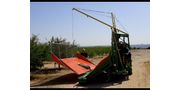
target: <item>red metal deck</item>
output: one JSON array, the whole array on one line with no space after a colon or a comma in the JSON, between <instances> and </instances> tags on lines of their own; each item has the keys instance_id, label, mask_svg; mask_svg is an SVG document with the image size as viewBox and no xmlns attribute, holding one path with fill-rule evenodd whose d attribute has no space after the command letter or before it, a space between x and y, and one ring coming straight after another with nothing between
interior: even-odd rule
<instances>
[{"instance_id":1,"label":"red metal deck","mask_svg":"<svg viewBox=\"0 0 180 90\"><path fill-rule=\"evenodd\" d=\"M96 65L89 61L85 58L79 54L75 55L77 56L73 58L67 58L59 59L58 57L51 53L51 56L53 60L59 64L61 64L66 67L70 69L76 73L76 74L80 75L85 73L91 70L95 70L93 69L97 66ZM86 69L87 68L82 67L81 65L87 66L91 67L89 68L91 69ZM80 64L81 64L80 66L79 64Z\"/></svg>"}]
</instances>

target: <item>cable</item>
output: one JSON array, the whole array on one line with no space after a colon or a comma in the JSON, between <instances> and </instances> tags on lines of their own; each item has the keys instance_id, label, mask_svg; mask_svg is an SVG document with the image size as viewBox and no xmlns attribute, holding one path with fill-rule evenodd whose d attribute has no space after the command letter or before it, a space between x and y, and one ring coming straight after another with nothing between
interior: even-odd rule
<instances>
[{"instance_id":1,"label":"cable","mask_svg":"<svg viewBox=\"0 0 180 90\"><path fill-rule=\"evenodd\" d=\"M123 30L125 30L128 34L128 31L126 29L117 18L118 17L115 17L116 21L121 25L118 26L121 26Z\"/></svg>"},{"instance_id":2,"label":"cable","mask_svg":"<svg viewBox=\"0 0 180 90\"><path fill-rule=\"evenodd\" d=\"M73 9L72 11L72 42L75 42L74 41L74 20ZM73 44L74 44L75 43L73 43Z\"/></svg>"},{"instance_id":3,"label":"cable","mask_svg":"<svg viewBox=\"0 0 180 90\"><path fill-rule=\"evenodd\" d=\"M97 12L100 13L111 14L111 12L106 12L93 10L85 9L77 8L85 11Z\"/></svg>"},{"instance_id":4,"label":"cable","mask_svg":"<svg viewBox=\"0 0 180 90\"><path fill-rule=\"evenodd\" d=\"M102 15L106 17L111 18L111 16L104 15L102 14L110 14L111 15L111 13L109 12L98 11L94 10L82 9L81 10L92 12L101 13L100 17L101 15L102 17ZM97 13L96 15L98 15Z\"/></svg>"},{"instance_id":5,"label":"cable","mask_svg":"<svg viewBox=\"0 0 180 90\"><path fill-rule=\"evenodd\" d=\"M110 12L106 12L100 11L90 10L86 9L76 8L80 10L93 12L100 13L95 15L104 16L110 18L111 18L111 16L107 16L107 13L108 14L112 14ZM98 14L102 13L101 14L101 15ZM106 15L104 15L105 13Z\"/></svg>"},{"instance_id":6,"label":"cable","mask_svg":"<svg viewBox=\"0 0 180 90\"><path fill-rule=\"evenodd\" d=\"M96 15L103 16L110 18L112 17L110 16L100 14L96 14Z\"/></svg>"}]
</instances>

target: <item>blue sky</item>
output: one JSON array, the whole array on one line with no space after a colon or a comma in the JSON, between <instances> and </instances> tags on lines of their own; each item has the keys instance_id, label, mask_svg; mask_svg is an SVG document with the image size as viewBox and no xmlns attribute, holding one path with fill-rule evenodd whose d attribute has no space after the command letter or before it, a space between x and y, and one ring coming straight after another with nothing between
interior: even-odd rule
<instances>
[{"instance_id":1,"label":"blue sky","mask_svg":"<svg viewBox=\"0 0 180 90\"><path fill-rule=\"evenodd\" d=\"M130 36L130 43L133 44L149 44L150 42L150 3L148 2L31 2L30 5L30 35L35 34L39 37L41 42L45 42L51 38L49 37L56 36L66 38L68 42L69 41L71 42L74 40L82 46L108 45L110 45L111 41L111 32L110 28L102 24L75 11L72 11L72 8L78 8L94 10L98 11L113 12L119 21L120 22L116 22L118 28L123 29L123 30L128 32ZM111 16L108 14L104 14L93 12L83 11L85 12L111 25L112 25L112 23L111 18L106 16ZM73 19L72 21L72 17L73 15Z\"/></svg>"}]
</instances>

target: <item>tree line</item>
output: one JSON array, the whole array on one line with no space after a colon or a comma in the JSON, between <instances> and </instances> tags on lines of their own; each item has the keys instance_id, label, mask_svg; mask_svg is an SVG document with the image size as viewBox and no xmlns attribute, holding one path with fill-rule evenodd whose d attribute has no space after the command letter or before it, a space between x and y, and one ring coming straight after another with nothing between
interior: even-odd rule
<instances>
[{"instance_id":1,"label":"tree line","mask_svg":"<svg viewBox=\"0 0 180 90\"><path fill-rule=\"evenodd\" d=\"M31 38L30 39L30 69L31 71L39 69L43 66L43 61L50 60L51 60L51 58L49 52L53 52L58 58L63 58L72 57L75 52L75 48L79 47L77 46L79 45L75 43L75 41L72 43L68 42L65 38L59 37L51 37L51 39L47 42L43 42L45 43L40 42L38 36L33 34Z\"/></svg>"}]
</instances>

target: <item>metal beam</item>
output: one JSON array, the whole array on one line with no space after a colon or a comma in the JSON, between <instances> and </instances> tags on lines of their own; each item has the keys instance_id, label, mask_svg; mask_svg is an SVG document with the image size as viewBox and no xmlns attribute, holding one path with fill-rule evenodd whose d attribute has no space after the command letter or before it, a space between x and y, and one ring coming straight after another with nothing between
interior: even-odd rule
<instances>
[{"instance_id":1,"label":"metal beam","mask_svg":"<svg viewBox=\"0 0 180 90\"><path fill-rule=\"evenodd\" d=\"M83 12L75 8L71 9L81 13L82 14L86 15L86 16L91 18L107 26L111 28L112 28L114 27L110 25L94 17ZM113 28L116 30L125 34L129 34L125 32L116 28Z\"/></svg>"}]
</instances>

